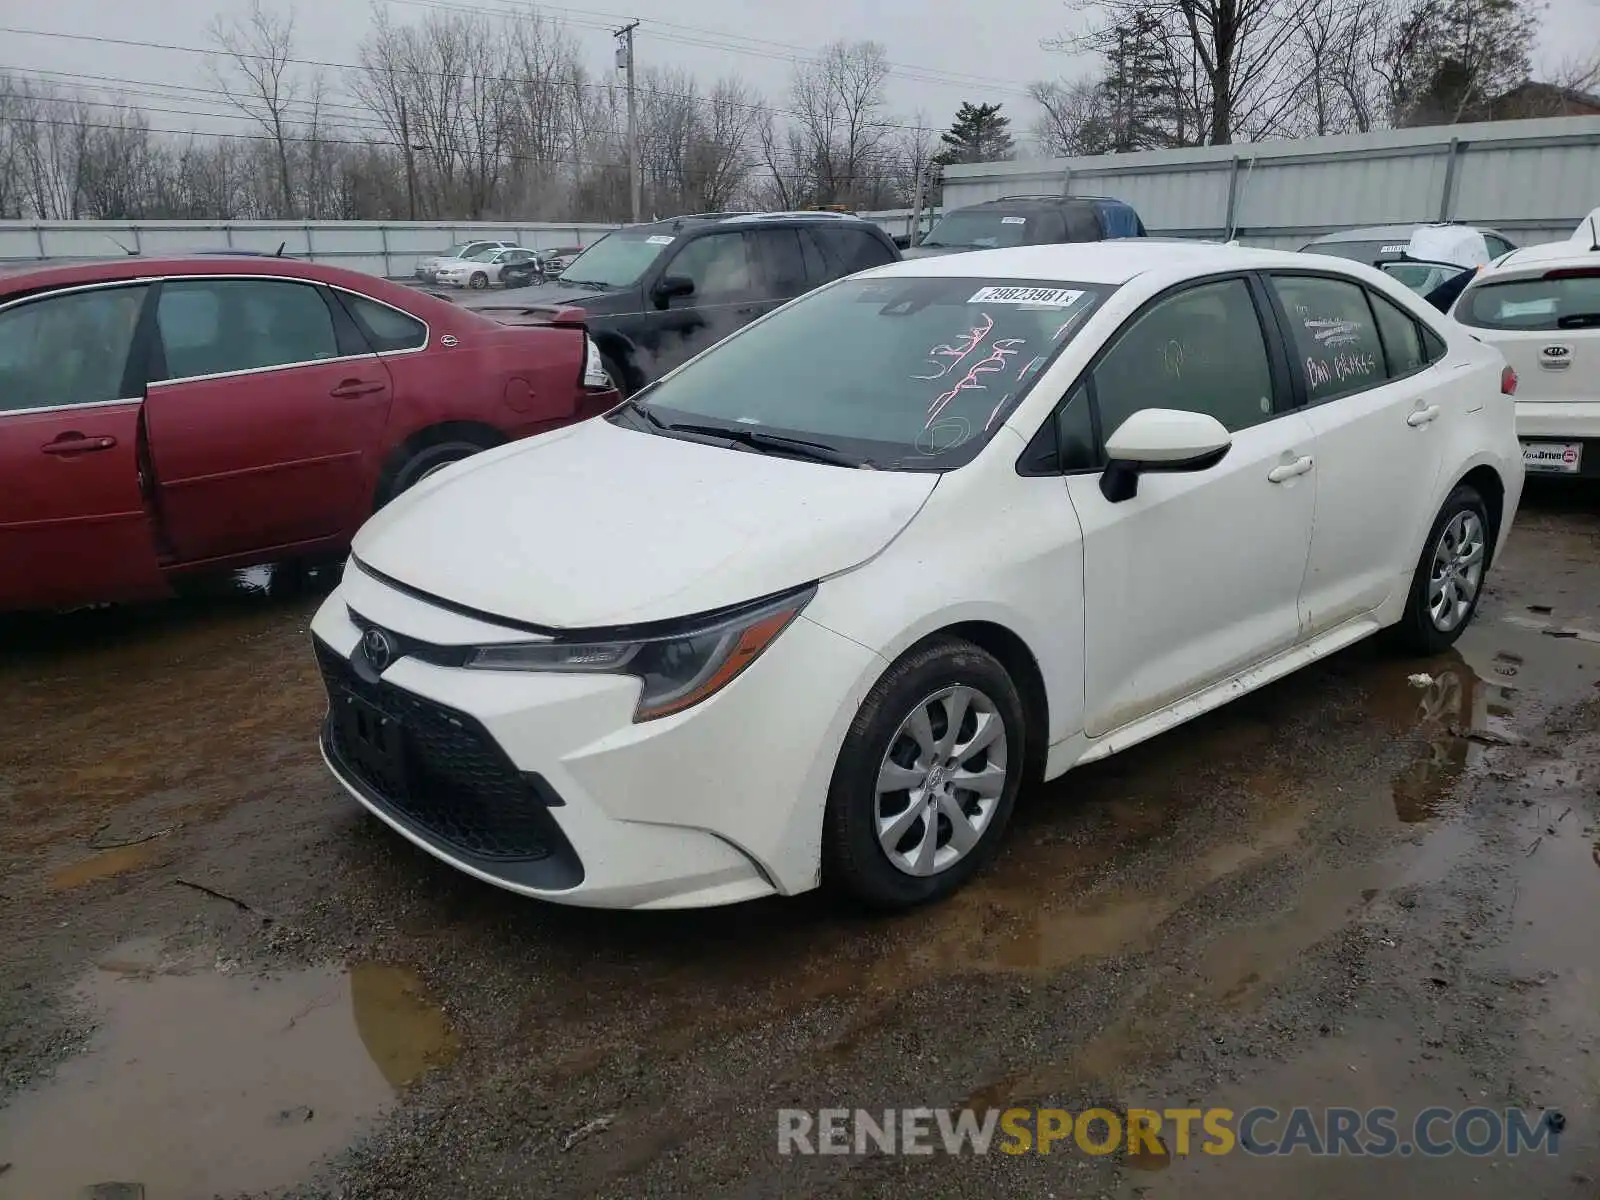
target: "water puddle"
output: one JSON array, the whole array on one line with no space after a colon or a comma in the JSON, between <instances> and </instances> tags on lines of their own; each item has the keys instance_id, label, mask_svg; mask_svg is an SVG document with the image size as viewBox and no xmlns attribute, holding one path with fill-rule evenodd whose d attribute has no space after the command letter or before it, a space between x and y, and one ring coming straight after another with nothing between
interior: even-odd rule
<instances>
[{"instance_id":1,"label":"water puddle","mask_svg":"<svg viewBox=\"0 0 1600 1200\"><path fill-rule=\"evenodd\" d=\"M134 943L103 960L79 986L78 995L98 1016L99 1024L86 1052L63 1063L50 1080L0 1111L0 1161L12 1164L0 1178L0 1196L28 1200L80 1196L100 1184L140 1184L151 1199L279 1189L302 1181L322 1158L341 1150L409 1084L455 1057L457 1038L411 971L372 962L261 977L221 964L207 969L166 961L155 943Z\"/></svg>"},{"instance_id":2,"label":"water puddle","mask_svg":"<svg viewBox=\"0 0 1600 1200\"><path fill-rule=\"evenodd\" d=\"M159 844L152 840L133 845L104 850L59 868L49 876L48 886L53 891L63 891L81 887L93 882L122 875L143 867L155 858Z\"/></svg>"}]
</instances>

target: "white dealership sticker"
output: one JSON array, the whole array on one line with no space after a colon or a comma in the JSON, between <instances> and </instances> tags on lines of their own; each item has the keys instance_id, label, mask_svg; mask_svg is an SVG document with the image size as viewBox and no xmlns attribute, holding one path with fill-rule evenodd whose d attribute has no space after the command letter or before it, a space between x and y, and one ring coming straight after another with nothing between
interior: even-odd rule
<instances>
[{"instance_id":1,"label":"white dealership sticker","mask_svg":"<svg viewBox=\"0 0 1600 1200\"><path fill-rule=\"evenodd\" d=\"M1013 216L1006 216L1001 219L1001 224L1025 224L1027 219L1025 217Z\"/></svg>"},{"instance_id":2,"label":"white dealership sticker","mask_svg":"<svg viewBox=\"0 0 1600 1200\"><path fill-rule=\"evenodd\" d=\"M653 235L646 238L646 244L659 245L665 245L670 244L675 240L673 236L665 235Z\"/></svg>"},{"instance_id":3,"label":"white dealership sticker","mask_svg":"<svg viewBox=\"0 0 1600 1200\"><path fill-rule=\"evenodd\" d=\"M1081 290L1010 286L991 286L980 289L970 297L968 304L980 303L1034 305L1064 308L1073 306L1085 293Z\"/></svg>"}]
</instances>

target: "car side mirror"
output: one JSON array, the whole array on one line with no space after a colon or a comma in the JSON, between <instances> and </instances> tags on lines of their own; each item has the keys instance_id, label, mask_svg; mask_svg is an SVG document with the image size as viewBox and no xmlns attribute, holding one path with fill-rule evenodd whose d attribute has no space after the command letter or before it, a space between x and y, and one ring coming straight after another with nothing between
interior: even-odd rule
<instances>
[{"instance_id":1,"label":"car side mirror","mask_svg":"<svg viewBox=\"0 0 1600 1200\"><path fill-rule=\"evenodd\" d=\"M1136 496L1139 476L1148 472L1188 472L1206 470L1220 462L1231 446L1231 435L1221 422L1209 414L1153 408L1135 412L1111 435L1106 444L1107 464L1100 480L1100 489L1107 500L1117 504Z\"/></svg>"},{"instance_id":2,"label":"car side mirror","mask_svg":"<svg viewBox=\"0 0 1600 1200\"><path fill-rule=\"evenodd\" d=\"M653 296L658 307L665 307L669 301L675 298L691 296L695 293L696 288L693 280L685 276L667 275L658 282L653 291Z\"/></svg>"}]
</instances>

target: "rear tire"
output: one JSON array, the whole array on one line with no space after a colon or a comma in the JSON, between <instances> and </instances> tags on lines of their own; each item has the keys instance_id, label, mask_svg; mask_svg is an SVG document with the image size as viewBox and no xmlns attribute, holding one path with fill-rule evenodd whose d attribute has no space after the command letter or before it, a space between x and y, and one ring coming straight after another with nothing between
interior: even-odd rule
<instances>
[{"instance_id":1,"label":"rear tire","mask_svg":"<svg viewBox=\"0 0 1600 1200\"><path fill-rule=\"evenodd\" d=\"M377 508L381 508L434 472L491 447L486 441L476 441L459 436L423 445L416 449L396 467L389 472L379 487Z\"/></svg>"},{"instance_id":2,"label":"rear tire","mask_svg":"<svg viewBox=\"0 0 1600 1200\"><path fill-rule=\"evenodd\" d=\"M956 891L994 857L1012 812L1023 774L1026 739L1024 708L1016 686L1000 662L974 644L952 637L937 637L915 648L893 664L868 694L846 736L830 785L822 836L822 881L833 891L876 909L904 909L944 898Z\"/></svg>"},{"instance_id":3,"label":"rear tire","mask_svg":"<svg viewBox=\"0 0 1600 1200\"><path fill-rule=\"evenodd\" d=\"M1453 645L1473 619L1480 601L1490 562L1493 534L1487 508L1478 490L1464 483L1451 491L1431 528L1413 577L1404 615L1388 632L1391 645L1402 653L1424 656L1438 655Z\"/></svg>"}]
</instances>

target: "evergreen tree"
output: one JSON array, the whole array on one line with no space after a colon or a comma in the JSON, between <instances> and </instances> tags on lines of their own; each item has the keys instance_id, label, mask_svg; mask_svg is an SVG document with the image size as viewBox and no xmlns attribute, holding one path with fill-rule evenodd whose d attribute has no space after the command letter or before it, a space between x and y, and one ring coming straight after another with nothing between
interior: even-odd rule
<instances>
[{"instance_id":1,"label":"evergreen tree","mask_svg":"<svg viewBox=\"0 0 1600 1200\"><path fill-rule=\"evenodd\" d=\"M935 164L946 166L958 163L975 163L1008 160L1015 156L1014 140L1009 130L1010 118L1001 114L1002 104L973 104L963 101L949 131L940 136L944 147L931 159Z\"/></svg>"}]
</instances>

